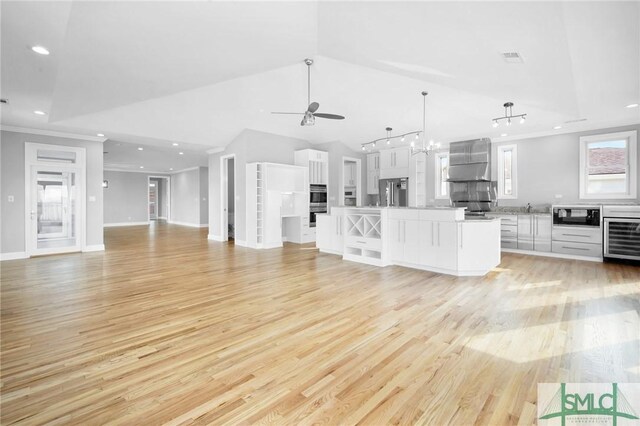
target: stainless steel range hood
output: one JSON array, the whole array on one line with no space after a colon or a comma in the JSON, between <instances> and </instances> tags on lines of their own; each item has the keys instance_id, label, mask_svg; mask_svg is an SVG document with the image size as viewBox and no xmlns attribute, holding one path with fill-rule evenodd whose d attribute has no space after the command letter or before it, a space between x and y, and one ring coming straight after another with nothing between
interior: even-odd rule
<instances>
[{"instance_id":1,"label":"stainless steel range hood","mask_svg":"<svg viewBox=\"0 0 640 426\"><path fill-rule=\"evenodd\" d=\"M491 165L490 139L482 139L451 143L449 157L449 182L490 181Z\"/></svg>"},{"instance_id":2,"label":"stainless steel range hood","mask_svg":"<svg viewBox=\"0 0 640 426\"><path fill-rule=\"evenodd\" d=\"M497 192L496 182L491 182L491 143L489 138L452 143L450 147L448 179L451 204L457 207L466 207L469 212L481 212L488 211L495 203Z\"/></svg>"}]
</instances>

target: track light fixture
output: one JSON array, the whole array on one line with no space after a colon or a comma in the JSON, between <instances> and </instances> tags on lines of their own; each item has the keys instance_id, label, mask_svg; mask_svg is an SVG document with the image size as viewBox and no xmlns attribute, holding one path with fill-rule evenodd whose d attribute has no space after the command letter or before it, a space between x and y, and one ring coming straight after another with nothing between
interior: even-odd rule
<instances>
[{"instance_id":1,"label":"track light fixture","mask_svg":"<svg viewBox=\"0 0 640 426\"><path fill-rule=\"evenodd\" d=\"M514 105L513 102L507 102L502 105L505 109L505 116L492 119L492 126L495 128L499 126L500 120L506 120L506 126L510 126L512 122L512 119L516 118L520 118L520 124L524 123L526 119L526 114L513 115L512 109Z\"/></svg>"}]
</instances>

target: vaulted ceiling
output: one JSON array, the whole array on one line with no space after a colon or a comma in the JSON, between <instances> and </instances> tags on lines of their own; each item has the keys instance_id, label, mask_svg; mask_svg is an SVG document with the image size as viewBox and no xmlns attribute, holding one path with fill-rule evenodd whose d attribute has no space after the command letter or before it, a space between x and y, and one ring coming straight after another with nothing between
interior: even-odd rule
<instances>
[{"instance_id":1,"label":"vaulted ceiling","mask_svg":"<svg viewBox=\"0 0 640 426\"><path fill-rule=\"evenodd\" d=\"M11 103L2 106L2 125L55 130L91 135L103 133L113 140L168 147L175 141L196 150L224 146L246 128L306 139L315 143L340 140L357 149L360 143L385 135L384 127L393 126L395 134L422 128L422 90L428 90L427 131L430 137L445 142L475 137L499 138L505 132L509 138L550 132L558 124L566 131L640 122L640 108L624 108L640 101L640 2L571 2L161 2L1 2L1 96ZM307 105L305 57L313 57L311 99L320 103L320 111L346 115L343 121L317 119L314 127L300 127L300 116L272 115L271 111L304 111ZM502 115L505 101L515 102L514 113L528 113L527 123L494 129L490 119ZM516 51L523 57L523 63L506 63L500 53ZM52 52L46 57L29 50L35 45L45 46ZM46 116L33 115L34 109L48 112Z\"/></svg>"}]
</instances>

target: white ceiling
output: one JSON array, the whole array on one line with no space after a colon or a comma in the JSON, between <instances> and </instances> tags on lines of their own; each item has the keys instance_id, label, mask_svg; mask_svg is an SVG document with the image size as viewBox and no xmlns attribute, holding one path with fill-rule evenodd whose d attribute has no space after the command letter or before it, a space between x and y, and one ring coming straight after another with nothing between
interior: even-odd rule
<instances>
[{"instance_id":1,"label":"white ceiling","mask_svg":"<svg viewBox=\"0 0 640 426\"><path fill-rule=\"evenodd\" d=\"M341 140L356 149L363 142L383 136L386 125L394 128L394 133L420 129L422 121L421 90L428 90L428 135L443 142L479 137L499 138L505 131L510 138L547 132L560 123L566 131L640 122L640 108L628 109L625 105L640 102L640 3L636 2L185 2L2 2L2 97L11 101L2 108L1 124L87 134L104 133L112 141L169 147L172 141L201 154L206 148L224 146L246 128L306 139L314 143ZM303 111L306 107L306 67L301 60L312 56L312 99L320 103L320 111L346 115L345 121L317 120L314 127L300 127L300 116L271 116L270 111ZM491 118L502 115L504 101L514 101L514 113L529 113L526 124L492 129ZM517 51L524 57L524 64L507 64L500 57L502 51ZM28 47L40 43L51 50L50 56L35 55ZM32 114L35 108L49 112L44 118ZM564 122L583 118L588 121L570 124Z\"/></svg>"}]
</instances>

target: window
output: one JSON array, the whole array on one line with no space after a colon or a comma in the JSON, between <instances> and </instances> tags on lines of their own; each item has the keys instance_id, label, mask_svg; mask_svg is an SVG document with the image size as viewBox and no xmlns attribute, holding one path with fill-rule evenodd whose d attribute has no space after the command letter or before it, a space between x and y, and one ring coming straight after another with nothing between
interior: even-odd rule
<instances>
[{"instance_id":1,"label":"window","mask_svg":"<svg viewBox=\"0 0 640 426\"><path fill-rule=\"evenodd\" d=\"M580 137L580 198L587 199L603 199L636 198L637 174L637 131L632 131L608 134Z\"/></svg>"},{"instance_id":2,"label":"window","mask_svg":"<svg viewBox=\"0 0 640 426\"><path fill-rule=\"evenodd\" d=\"M448 177L449 155L448 151L441 153L437 153L435 157L436 161L435 174L436 172L435 181L435 197L439 199L446 199L449 197L448 190Z\"/></svg>"},{"instance_id":3,"label":"window","mask_svg":"<svg viewBox=\"0 0 640 426\"><path fill-rule=\"evenodd\" d=\"M517 199L517 145L503 145L498 147L498 192L497 197L500 199Z\"/></svg>"}]
</instances>

